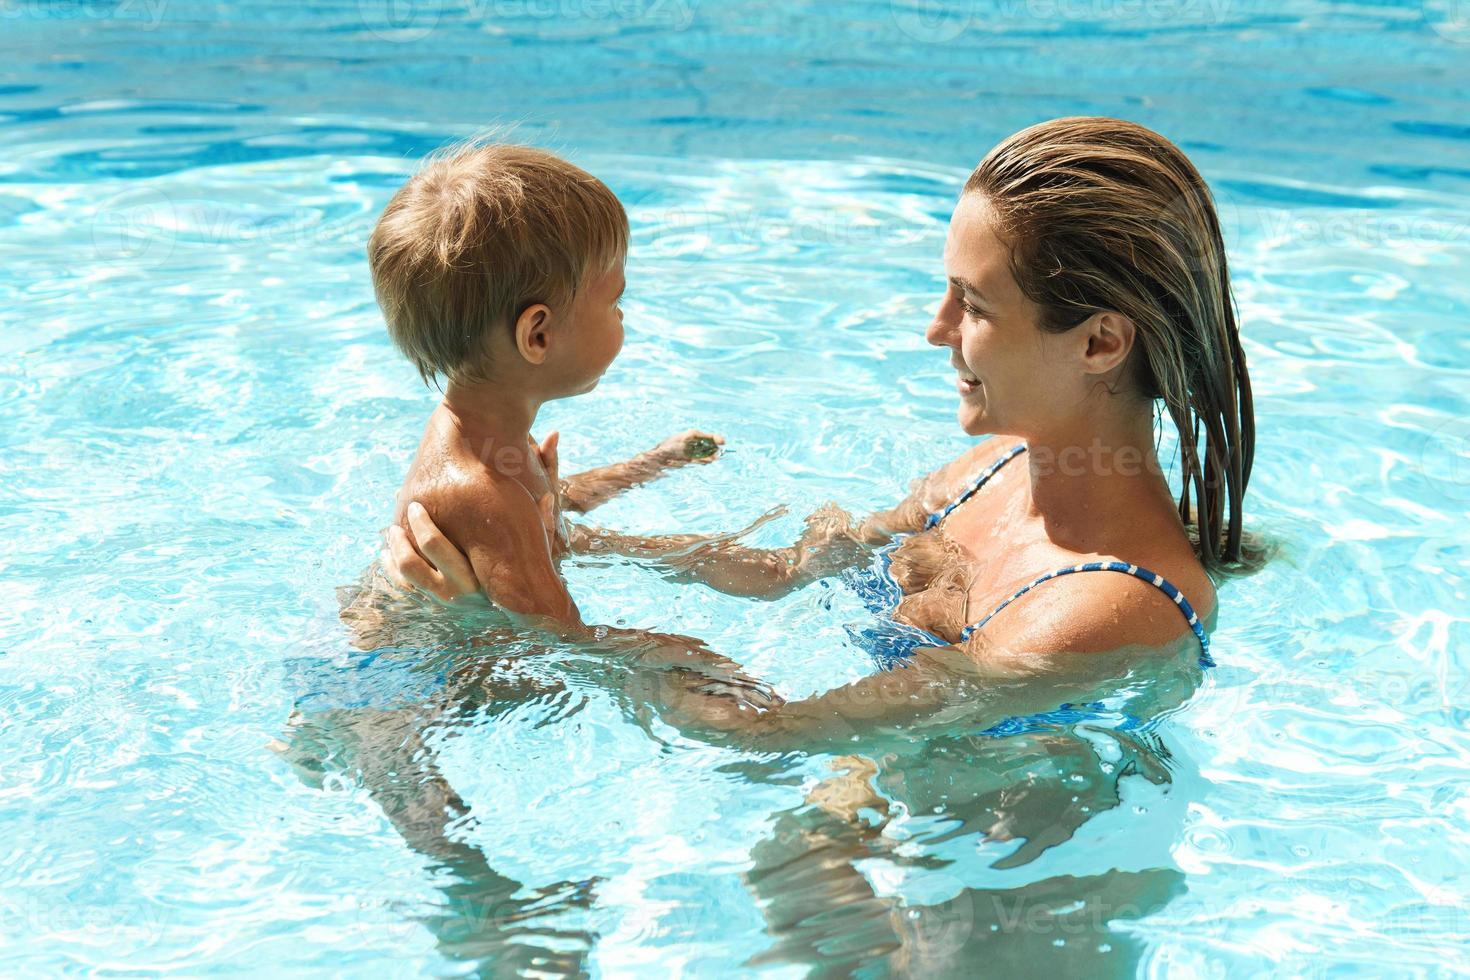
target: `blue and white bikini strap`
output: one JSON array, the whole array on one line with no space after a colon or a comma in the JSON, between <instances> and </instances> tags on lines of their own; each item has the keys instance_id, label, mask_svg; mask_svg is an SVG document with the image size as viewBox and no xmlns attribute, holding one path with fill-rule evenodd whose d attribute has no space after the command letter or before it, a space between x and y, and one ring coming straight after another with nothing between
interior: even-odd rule
<instances>
[{"instance_id":1,"label":"blue and white bikini strap","mask_svg":"<svg viewBox=\"0 0 1470 980\"><path fill-rule=\"evenodd\" d=\"M973 495L1006 463L1027 449L1023 442L1013 447L983 470L968 488L958 497L938 512L930 514L925 525L926 530L934 527Z\"/></svg>"},{"instance_id":2,"label":"blue and white bikini strap","mask_svg":"<svg viewBox=\"0 0 1470 980\"><path fill-rule=\"evenodd\" d=\"M1100 571L1110 571L1129 574L1156 587L1172 600L1185 618L1201 646L1199 662L1202 667L1213 667L1214 662L1210 654L1209 638L1195 610L1179 589L1160 575L1139 566L1117 561L1087 562L1055 570L1044 575L1022 588L998 605L985 618L963 630L961 634L962 641L967 639L976 631L984 627L996 614L1040 584L1060 576L1079 572Z\"/></svg>"}]
</instances>

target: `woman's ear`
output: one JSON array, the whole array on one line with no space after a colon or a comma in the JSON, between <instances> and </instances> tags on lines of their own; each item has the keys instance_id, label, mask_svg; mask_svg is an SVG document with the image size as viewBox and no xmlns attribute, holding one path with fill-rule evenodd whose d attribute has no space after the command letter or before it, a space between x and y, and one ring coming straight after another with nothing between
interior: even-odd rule
<instances>
[{"instance_id":1,"label":"woman's ear","mask_svg":"<svg viewBox=\"0 0 1470 980\"><path fill-rule=\"evenodd\" d=\"M1123 364L1131 351L1135 337L1135 325L1131 319L1117 312L1105 311L1091 315L1080 328L1085 340L1085 347L1082 353L1085 372L1095 374L1106 374Z\"/></svg>"},{"instance_id":2,"label":"woman's ear","mask_svg":"<svg viewBox=\"0 0 1470 980\"><path fill-rule=\"evenodd\" d=\"M544 363L548 354L550 342L551 310L547 305L538 303L530 305L518 315L514 327L514 337L517 350L524 359L530 363L538 365Z\"/></svg>"}]
</instances>

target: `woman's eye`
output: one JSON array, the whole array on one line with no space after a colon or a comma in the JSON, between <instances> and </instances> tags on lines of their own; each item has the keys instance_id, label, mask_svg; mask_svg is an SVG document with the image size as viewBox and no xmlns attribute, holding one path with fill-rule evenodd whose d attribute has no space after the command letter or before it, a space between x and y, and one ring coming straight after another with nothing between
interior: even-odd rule
<instances>
[{"instance_id":1,"label":"woman's eye","mask_svg":"<svg viewBox=\"0 0 1470 980\"><path fill-rule=\"evenodd\" d=\"M964 312L973 318L980 318L984 315L983 311L961 298L959 304Z\"/></svg>"}]
</instances>

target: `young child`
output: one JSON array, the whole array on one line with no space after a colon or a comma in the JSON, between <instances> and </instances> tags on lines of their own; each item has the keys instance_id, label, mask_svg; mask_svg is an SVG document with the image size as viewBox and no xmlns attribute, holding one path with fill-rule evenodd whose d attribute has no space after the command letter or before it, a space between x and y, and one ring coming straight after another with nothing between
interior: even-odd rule
<instances>
[{"instance_id":1,"label":"young child","mask_svg":"<svg viewBox=\"0 0 1470 980\"><path fill-rule=\"evenodd\" d=\"M685 432L626 462L558 481L555 432L538 447L530 432L544 402L590 393L619 352L624 335L620 302L629 237L629 222L617 197L598 179L550 153L524 146L468 144L439 154L393 196L371 236L368 249L374 288L392 339L427 381L447 381L399 495L391 535L403 535L405 526L436 526L465 552L488 598L509 612L579 626L579 614L557 568L569 545L562 509L584 511L673 467L712 459L723 439L695 431Z\"/></svg>"}]
</instances>

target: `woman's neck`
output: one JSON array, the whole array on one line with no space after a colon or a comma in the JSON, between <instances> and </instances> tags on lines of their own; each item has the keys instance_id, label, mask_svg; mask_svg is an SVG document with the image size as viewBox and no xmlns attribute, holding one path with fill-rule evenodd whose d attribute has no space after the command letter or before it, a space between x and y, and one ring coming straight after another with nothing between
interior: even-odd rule
<instances>
[{"instance_id":1,"label":"woman's neck","mask_svg":"<svg viewBox=\"0 0 1470 980\"><path fill-rule=\"evenodd\" d=\"M1082 553L1093 553L1158 513L1160 504L1173 506L1168 485L1155 450L1153 420L1148 410L1125 415L1099 414L1081 421L1070 429L1028 440L1029 496L1027 517L1042 522L1048 539L1061 546Z\"/></svg>"}]
</instances>

